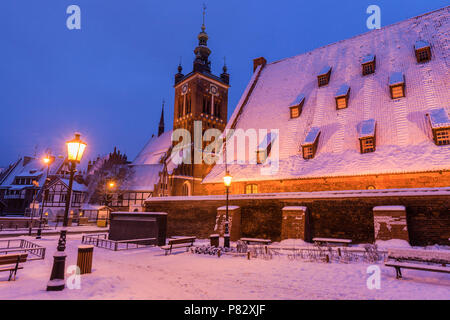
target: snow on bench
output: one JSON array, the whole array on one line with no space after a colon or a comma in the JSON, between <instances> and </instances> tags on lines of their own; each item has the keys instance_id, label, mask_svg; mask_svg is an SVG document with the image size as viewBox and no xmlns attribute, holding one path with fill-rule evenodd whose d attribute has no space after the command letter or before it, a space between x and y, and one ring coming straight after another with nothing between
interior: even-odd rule
<instances>
[{"instance_id":1,"label":"snow on bench","mask_svg":"<svg viewBox=\"0 0 450 320\"><path fill-rule=\"evenodd\" d=\"M317 243L334 243L347 245L351 243L353 241L349 239L327 238L313 238L312 240Z\"/></svg>"},{"instance_id":2,"label":"snow on bench","mask_svg":"<svg viewBox=\"0 0 450 320\"><path fill-rule=\"evenodd\" d=\"M401 280L402 276L401 269L412 269L424 271L437 272L450 273L450 267L446 265L450 264L450 251L438 250L427 250L405 249L390 249L388 253L388 259L385 263L385 266L396 268L396 278Z\"/></svg>"},{"instance_id":3,"label":"snow on bench","mask_svg":"<svg viewBox=\"0 0 450 320\"><path fill-rule=\"evenodd\" d=\"M266 239L250 238L241 238L240 240L248 244L252 244L250 243L257 244L270 244L271 242L271 240L270 239Z\"/></svg>"}]
</instances>

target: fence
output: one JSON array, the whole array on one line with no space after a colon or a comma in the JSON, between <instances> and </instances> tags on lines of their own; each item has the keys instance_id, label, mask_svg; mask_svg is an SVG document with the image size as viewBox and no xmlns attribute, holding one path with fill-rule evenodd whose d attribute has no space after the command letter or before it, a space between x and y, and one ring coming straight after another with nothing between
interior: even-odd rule
<instances>
[{"instance_id":1,"label":"fence","mask_svg":"<svg viewBox=\"0 0 450 320\"><path fill-rule=\"evenodd\" d=\"M156 246L157 242L156 238L133 239L129 240L113 240L107 239L108 234L97 234L93 235L82 235L82 244L90 244L98 247L115 251L134 249L142 248L152 246Z\"/></svg>"},{"instance_id":2,"label":"fence","mask_svg":"<svg viewBox=\"0 0 450 320\"><path fill-rule=\"evenodd\" d=\"M248 245L248 251L253 258L273 259L275 257L280 257L284 256L291 260L299 260L314 261L331 262L333 261L343 263L357 262L362 261L371 263L381 261L385 259L387 255L387 251L382 250L378 250L376 246L370 245L363 247L342 247L320 246L288 247L267 246L257 245Z\"/></svg>"},{"instance_id":3,"label":"fence","mask_svg":"<svg viewBox=\"0 0 450 320\"><path fill-rule=\"evenodd\" d=\"M38 245L27 240L23 239L5 239L0 241L0 254L5 254L21 252L25 252L29 254L28 260L43 260L45 257L46 248Z\"/></svg>"}]
</instances>

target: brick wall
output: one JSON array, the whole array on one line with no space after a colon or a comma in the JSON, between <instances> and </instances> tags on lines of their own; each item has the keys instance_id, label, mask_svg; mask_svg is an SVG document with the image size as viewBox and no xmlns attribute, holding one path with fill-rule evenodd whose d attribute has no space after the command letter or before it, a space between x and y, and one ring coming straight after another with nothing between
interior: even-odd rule
<instances>
[{"instance_id":1,"label":"brick wall","mask_svg":"<svg viewBox=\"0 0 450 320\"><path fill-rule=\"evenodd\" d=\"M450 186L450 171L438 171L434 172L411 173L393 174L384 174L359 176L337 177L306 179L255 181L233 182L230 189L231 194L241 194L245 193L245 186L248 184L256 184L258 187L258 193L297 192L329 191L332 190L353 190L382 189L411 188L442 187L446 187ZM199 195L221 195L224 191L223 183L215 183L213 184L204 184L203 188L194 194Z\"/></svg>"},{"instance_id":2,"label":"brick wall","mask_svg":"<svg viewBox=\"0 0 450 320\"><path fill-rule=\"evenodd\" d=\"M383 196L381 191L377 196L354 198L350 197L334 198L309 198L303 195L297 199L293 198L244 198L240 196L230 198L230 205L236 205L241 207L241 228L242 236L251 237L269 238L273 240L281 240L282 208L286 206L307 206L310 216L310 227L311 237L328 237L349 238L358 243L374 241L374 233L373 210L374 206L401 205L406 207L409 237L411 245L422 245L438 243L450 245L450 195L440 195L416 196ZM146 202L146 211L157 211L168 212L168 236L179 235L195 235L200 238L208 238L214 229L217 208L225 204L225 198L216 196L176 200L170 198L152 199Z\"/></svg>"}]
</instances>

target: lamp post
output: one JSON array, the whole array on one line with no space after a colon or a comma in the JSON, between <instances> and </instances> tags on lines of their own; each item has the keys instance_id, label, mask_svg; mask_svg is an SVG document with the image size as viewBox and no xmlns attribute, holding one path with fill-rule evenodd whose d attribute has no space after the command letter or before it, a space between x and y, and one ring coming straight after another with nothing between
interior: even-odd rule
<instances>
[{"instance_id":1,"label":"lamp post","mask_svg":"<svg viewBox=\"0 0 450 320\"><path fill-rule=\"evenodd\" d=\"M112 180L110 180L107 184L105 199L105 204L107 212L106 221L106 226L108 226L109 215L109 211L110 195L112 200L113 195L113 191L116 186L116 183ZM109 195L108 193L108 189L110 193Z\"/></svg>"},{"instance_id":2,"label":"lamp post","mask_svg":"<svg viewBox=\"0 0 450 320\"><path fill-rule=\"evenodd\" d=\"M86 145L80 138L80 134L75 132L75 139L66 142L68 155L68 161L70 164L70 173L69 184L66 199L63 226L61 230L60 237L58 242L57 251L54 255L54 261L50 280L47 285L47 291L60 291L64 289L65 285L64 277L65 273L65 264L66 256L65 252L66 242L66 235L67 231L66 228L68 224L68 217L71 198L72 188L74 175L77 163L81 161Z\"/></svg>"},{"instance_id":3,"label":"lamp post","mask_svg":"<svg viewBox=\"0 0 450 320\"><path fill-rule=\"evenodd\" d=\"M229 193L229 188L231 184L232 178L228 171L227 171L225 176L223 178L226 189L226 217L225 228L224 241L224 245L225 249L230 247L230 243L229 224L229 215L228 211Z\"/></svg>"},{"instance_id":4,"label":"lamp post","mask_svg":"<svg viewBox=\"0 0 450 320\"><path fill-rule=\"evenodd\" d=\"M30 208L30 217L29 232L29 236L33 235L32 234L32 230L33 220L35 209L37 193L37 189L39 188L39 182L35 180L32 181L34 191L34 195L31 204L32 208Z\"/></svg>"},{"instance_id":5,"label":"lamp post","mask_svg":"<svg viewBox=\"0 0 450 320\"><path fill-rule=\"evenodd\" d=\"M41 239L42 227L42 223L43 213L45 201L44 195L42 192L42 204L40 210L40 216L39 227L37 232L36 239ZM46 180L42 186L42 191L44 191L44 187L46 183L50 179L48 178L49 174L49 167L52 162L51 156L47 155L43 159L44 164L46 164L47 165Z\"/></svg>"}]
</instances>

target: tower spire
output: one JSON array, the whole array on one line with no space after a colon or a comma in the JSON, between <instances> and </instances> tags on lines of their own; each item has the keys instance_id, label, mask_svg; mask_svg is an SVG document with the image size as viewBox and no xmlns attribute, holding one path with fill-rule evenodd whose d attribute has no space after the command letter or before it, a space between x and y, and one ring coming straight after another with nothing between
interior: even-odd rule
<instances>
[{"instance_id":1,"label":"tower spire","mask_svg":"<svg viewBox=\"0 0 450 320\"><path fill-rule=\"evenodd\" d=\"M164 106L165 102L163 98L162 105L161 117L160 119L158 131L158 137L163 133L164 133L165 128L164 123Z\"/></svg>"},{"instance_id":2,"label":"tower spire","mask_svg":"<svg viewBox=\"0 0 450 320\"><path fill-rule=\"evenodd\" d=\"M194 71L201 72L205 72L211 73L211 68L209 58L211 51L207 46L208 36L204 29L206 29L205 24L206 5L204 3L203 8L203 18L202 22L201 31L198 36L198 45L194 51L195 55L194 66Z\"/></svg>"}]
</instances>

